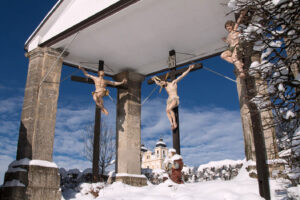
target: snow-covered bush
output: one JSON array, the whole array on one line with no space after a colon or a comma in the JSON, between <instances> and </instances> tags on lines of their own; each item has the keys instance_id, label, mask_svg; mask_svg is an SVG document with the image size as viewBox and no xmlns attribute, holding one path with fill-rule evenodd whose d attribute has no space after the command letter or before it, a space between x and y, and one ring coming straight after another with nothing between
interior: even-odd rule
<instances>
[{"instance_id":1,"label":"snow-covered bush","mask_svg":"<svg viewBox=\"0 0 300 200\"><path fill-rule=\"evenodd\" d=\"M148 168L144 168L143 170L142 168L142 174L144 174L151 183L156 185L161 183L165 181L167 178L168 180L168 175L166 171L162 169L155 169L153 170Z\"/></svg>"},{"instance_id":2,"label":"snow-covered bush","mask_svg":"<svg viewBox=\"0 0 300 200\"><path fill-rule=\"evenodd\" d=\"M197 176L197 168L195 167L184 166L182 170L182 174L184 182L191 183L196 182Z\"/></svg>"},{"instance_id":3,"label":"snow-covered bush","mask_svg":"<svg viewBox=\"0 0 300 200\"><path fill-rule=\"evenodd\" d=\"M62 191L72 188L71 189L77 188L80 184L85 183L91 183L92 181L92 170L93 169L89 168L81 172L80 170L76 169L71 169L67 171L63 168L61 168L59 169L60 177L60 183ZM103 182L107 180L107 175L101 175L101 178Z\"/></svg>"},{"instance_id":4,"label":"snow-covered bush","mask_svg":"<svg viewBox=\"0 0 300 200\"><path fill-rule=\"evenodd\" d=\"M230 160L224 160L222 161L217 161L209 162L208 164L200 165L197 172L197 181L201 181L220 180L230 180L238 175L239 171L243 165L243 161L241 160L236 161Z\"/></svg>"}]
</instances>

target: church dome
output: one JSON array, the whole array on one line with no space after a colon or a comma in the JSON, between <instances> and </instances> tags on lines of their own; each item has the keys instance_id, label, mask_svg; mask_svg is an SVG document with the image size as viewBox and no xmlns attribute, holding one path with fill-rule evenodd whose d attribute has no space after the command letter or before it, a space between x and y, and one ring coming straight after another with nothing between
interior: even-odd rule
<instances>
[{"instance_id":1,"label":"church dome","mask_svg":"<svg viewBox=\"0 0 300 200\"><path fill-rule=\"evenodd\" d=\"M143 152L147 152L148 150L144 145L143 143L141 146L141 151Z\"/></svg>"},{"instance_id":2,"label":"church dome","mask_svg":"<svg viewBox=\"0 0 300 200\"><path fill-rule=\"evenodd\" d=\"M156 147L166 147L166 145L162 138L161 137L157 143L156 142Z\"/></svg>"}]
</instances>

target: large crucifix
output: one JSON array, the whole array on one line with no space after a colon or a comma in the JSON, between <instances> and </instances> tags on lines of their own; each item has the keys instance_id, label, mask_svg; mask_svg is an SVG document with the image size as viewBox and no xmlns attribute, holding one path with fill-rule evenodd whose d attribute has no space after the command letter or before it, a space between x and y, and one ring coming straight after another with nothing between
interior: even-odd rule
<instances>
[{"instance_id":1,"label":"large crucifix","mask_svg":"<svg viewBox=\"0 0 300 200\"><path fill-rule=\"evenodd\" d=\"M100 148L100 143L101 137L100 139L101 133L101 110L96 104L95 111L95 120L94 125L93 154L93 159L92 164L93 162L92 171L92 181L94 182L98 182L100 181L99 172L99 166ZM91 84L95 84L95 83L92 78L86 77L75 76L71 76L71 80L73 81ZM113 84L110 84L105 87L122 88L126 88L123 86L119 85L117 86ZM99 62L99 66L98 66L103 72L104 63L105 62L101 60ZM113 83L114 82L108 81L109 82Z\"/></svg>"},{"instance_id":2,"label":"large crucifix","mask_svg":"<svg viewBox=\"0 0 300 200\"><path fill-rule=\"evenodd\" d=\"M175 50L171 50L170 52L169 50L169 57L168 64L170 71L165 74L159 75L161 76L156 76L149 80L148 79L148 84L153 84L154 82L159 85L163 87L168 91L169 97L167 103L167 114L171 124L173 135L173 147L176 151L177 154L181 154L180 149L180 141L179 120L179 111L178 113L179 97L177 96L177 81L178 81L186 75L190 71L194 71L202 68L202 64L198 63L193 65L194 66L185 67L178 70L175 68L177 68L176 63L176 54ZM169 112L169 107L174 103L175 103L171 109L172 109L172 113ZM176 85L172 86L168 84L176 84ZM171 119L175 117L175 122ZM175 95L169 96L173 93L175 93ZM167 83L168 79L170 82ZM171 115L175 115L176 116L171 116Z\"/></svg>"}]
</instances>

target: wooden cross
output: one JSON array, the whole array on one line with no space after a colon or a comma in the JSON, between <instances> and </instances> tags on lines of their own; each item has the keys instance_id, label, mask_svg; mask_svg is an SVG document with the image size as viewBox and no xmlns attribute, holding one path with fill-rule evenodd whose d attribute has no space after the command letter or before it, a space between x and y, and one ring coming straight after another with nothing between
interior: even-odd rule
<instances>
[{"instance_id":1,"label":"wooden cross","mask_svg":"<svg viewBox=\"0 0 300 200\"><path fill-rule=\"evenodd\" d=\"M169 58L168 63L170 70L168 73L168 80L171 81L175 80L175 79L188 69L188 67L185 67L177 70L176 67L176 54L175 50L171 50L170 52L169 50ZM177 128L172 130L173 134L173 147L176 151L176 153L180 155L181 154L180 147L180 140L179 121L179 116L178 107L175 107L173 111L174 111L175 115L176 122L177 124ZM200 63L195 63L195 66L191 71L202 69L202 64ZM157 76L162 80L164 80L167 75L166 73L162 75ZM151 79L150 79L146 82L149 84L153 84L155 82Z\"/></svg>"},{"instance_id":2,"label":"wooden cross","mask_svg":"<svg viewBox=\"0 0 300 200\"><path fill-rule=\"evenodd\" d=\"M101 110L96 106L95 110L95 114L94 133L93 152L93 159L92 164L93 162L92 171L92 181L94 182L98 182L100 181L99 172L99 162L100 152L101 128ZM83 83L94 84L93 80L89 78L85 77L75 76L71 76L71 80L74 81ZM104 64L104 62L100 60L99 63L99 68L103 68ZM108 87L119 88L125 88L127 87L121 86L113 86L109 85Z\"/></svg>"}]
</instances>

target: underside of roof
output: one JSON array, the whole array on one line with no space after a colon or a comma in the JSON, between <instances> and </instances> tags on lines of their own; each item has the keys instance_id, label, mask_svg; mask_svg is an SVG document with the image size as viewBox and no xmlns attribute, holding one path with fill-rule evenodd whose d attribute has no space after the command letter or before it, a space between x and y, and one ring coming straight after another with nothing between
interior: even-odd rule
<instances>
[{"instance_id":1,"label":"underside of roof","mask_svg":"<svg viewBox=\"0 0 300 200\"><path fill-rule=\"evenodd\" d=\"M92 70L97 70L97 64L99 60L104 60L106 73L112 75L127 70L131 70L146 75L166 69L169 51L173 49L177 52L177 64L200 59L214 55L225 49L226 45L221 39L227 35L223 25L228 20L233 19L233 14L227 15L231 11L227 7L228 0L141 0L118 0L109 1L89 0L88 5L86 0L66 0L59 1L41 24L31 36L25 44L25 48L29 51L39 46L65 49L69 54L64 59L64 63L68 65L81 65Z\"/></svg>"}]
</instances>

